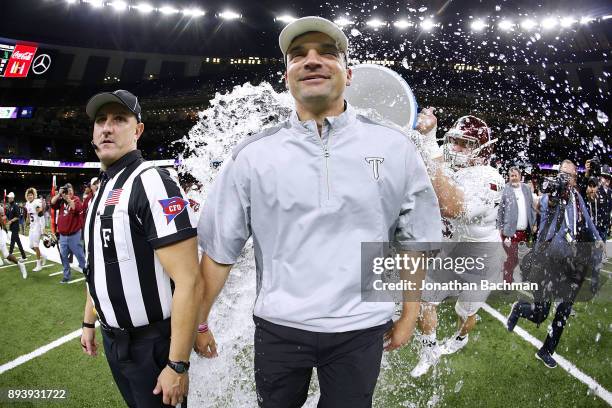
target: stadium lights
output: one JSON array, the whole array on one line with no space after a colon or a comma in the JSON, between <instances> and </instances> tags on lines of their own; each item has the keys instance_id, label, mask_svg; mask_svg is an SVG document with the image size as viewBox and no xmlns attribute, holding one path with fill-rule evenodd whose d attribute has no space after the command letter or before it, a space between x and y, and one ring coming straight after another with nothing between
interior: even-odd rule
<instances>
[{"instance_id":1,"label":"stadium lights","mask_svg":"<svg viewBox=\"0 0 612 408\"><path fill-rule=\"evenodd\" d=\"M132 8L137 10L142 13L146 14L151 12L156 9L151 5L147 3L141 3L135 6L132 6Z\"/></svg>"},{"instance_id":2,"label":"stadium lights","mask_svg":"<svg viewBox=\"0 0 612 408\"><path fill-rule=\"evenodd\" d=\"M217 15L221 18L225 20L232 20L241 18L241 15L230 10L227 10Z\"/></svg>"},{"instance_id":3,"label":"stadium lights","mask_svg":"<svg viewBox=\"0 0 612 408\"><path fill-rule=\"evenodd\" d=\"M498 25L499 28L504 31L508 31L513 29L514 25L514 24L512 21L508 20L502 20Z\"/></svg>"},{"instance_id":4,"label":"stadium lights","mask_svg":"<svg viewBox=\"0 0 612 408\"><path fill-rule=\"evenodd\" d=\"M526 30L531 30L536 27L537 23L534 20L530 19L526 19L521 23L521 27Z\"/></svg>"},{"instance_id":5,"label":"stadium lights","mask_svg":"<svg viewBox=\"0 0 612 408\"><path fill-rule=\"evenodd\" d=\"M200 17L205 15L205 12L202 10L198 8L187 8L182 10L183 15L191 17Z\"/></svg>"},{"instance_id":6,"label":"stadium lights","mask_svg":"<svg viewBox=\"0 0 612 408\"><path fill-rule=\"evenodd\" d=\"M72 4L76 3L77 0L66 0L64 1L68 4Z\"/></svg>"},{"instance_id":7,"label":"stadium lights","mask_svg":"<svg viewBox=\"0 0 612 408\"><path fill-rule=\"evenodd\" d=\"M334 19L334 23L340 27L345 27L345 26L354 24L355 23L351 21L346 18L342 17L341 17L335 20Z\"/></svg>"},{"instance_id":8,"label":"stadium lights","mask_svg":"<svg viewBox=\"0 0 612 408\"><path fill-rule=\"evenodd\" d=\"M366 22L366 25L375 29L387 25L387 23L377 18L374 18Z\"/></svg>"},{"instance_id":9,"label":"stadium lights","mask_svg":"<svg viewBox=\"0 0 612 408\"><path fill-rule=\"evenodd\" d=\"M574 18L570 17L565 17L561 19L560 23L561 27L567 28L568 27L569 27L575 23L576 23L576 20Z\"/></svg>"},{"instance_id":10,"label":"stadium lights","mask_svg":"<svg viewBox=\"0 0 612 408\"><path fill-rule=\"evenodd\" d=\"M115 9L115 11L120 12L122 12L126 10L127 8L128 7L126 2L124 1L114 1L107 3L107 5Z\"/></svg>"},{"instance_id":11,"label":"stadium lights","mask_svg":"<svg viewBox=\"0 0 612 408\"><path fill-rule=\"evenodd\" d=\"M487 25L483 20L478 19L478 20L473 21L470 26L473 31L481 31L488 26Z\"/></svg>"},{"instance_id":12,"label":"stadium lights","mask_svg":"<svg viewBox=\"0 0 612 408\"><path fill-rule=\"evenodd\" d=\"M283 15L276 17L275 20L276 21L282 22L287 24L292 22L296 20L296 18L290 15Z\"/></svg>"},{"instance_id":13,"label":"stadium lights","mask_svg":"<svg viewBox=\"0 0 612 408\"><path fill-rule=\"evenodd\" d=\"M396 21L392 24L397 28L400 29L405 29L413 25L410 21L403 19Z\"/></svg>"},{"instance_id":14,"label":"stadium lights","mask_svg":"<svg viewBox=\"0 0 612 408\"><path fill-rule=\"evenodd\" d=\"M102 0L83 0L84 2L89 4L94 8L99 8L103 6L104 5Z\"/></svg>"},{"instance_id":15,"label":"stadium lights","mask_svg":"<svg viewBox=\"0 0 612 408\"><path fill-rule=\"evenodd\" d=\"M432 29L436 26L436 23L431 19L426 19L421 23L421 27L425 30L428 31Z\"/></svg>"},{"instance_id":16,"label":"stadium lights","mask_svg":"<svg viewBox=\"0 0 612 408\"><path fill-rule=\"evenodd\" d=\"M549 18L545 18L541 23L542 28L546 30L552 29L557 26L558 20L552 17L547 17Z\"/></svg>"},{"instance_id":17,"label":"stadium lights","mask_svg":"<svg viewBox=\"0 0 612 408\"><path fill-rule=\"evenodd\" d=\"M165 15L169 15L178 13L179 11L179 10L171 6L166 5L160 8L159 7L159 12Z\"/></svg>"},{"instance_id":18,"label":"stadium lights","mask_svg":"<svg viewBox=\"0 0 612 408\"><path fill-rule=\"evenodd\" d=\"M607 20L611 18L612 18L612 15L606 15L602 17L601 20Z\"/></svg>"},{"instance_id":19,"label":"stadium lights","mask_svg":"<svg viewBox=\"0 0 612 408\"><path fill-rule=\"evenodd\" d=\"M580 23L581 25L585 25L589 23L590 22L595 20L595 18L589 16L585 16L580 19Z\"/></svg>"}]
</instances>

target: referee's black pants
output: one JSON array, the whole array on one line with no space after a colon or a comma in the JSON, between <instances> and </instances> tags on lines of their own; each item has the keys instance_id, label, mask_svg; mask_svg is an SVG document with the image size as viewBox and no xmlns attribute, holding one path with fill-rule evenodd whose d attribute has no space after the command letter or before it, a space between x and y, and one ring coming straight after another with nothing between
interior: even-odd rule
<instances>
[{"instance_id":1,"label":"referee's black pants","mask_svg":"<svg viewBox=\"0 0 612 408\"><path fill-rule=\"evenodd\" d=\"M12 254L16 243L17 245L23 259L25 259L26 255L21 242L19 235L19 230L17 229L15 230L11 229L11 239L9 251L9 254Z\"/></svg>"},{"instance_id":2,"label":"referee's black pants","mask_svg":"<svg viewBox=\"0 0 612 408\"><path fill-rule=\"evenodd\" d=\"M317 372L320 388L319 408L371 408L373 394L380 370L383 347L383 334L392 327L392 322L366 329L337 333L324 333L307 331L275 324L254 316L255 326L255 378L258 403L261 408L299 408L306 402L313 367L317 367Z\"/></svg>"},{"instance_id":3,"label":"referee's black pants","mask_svg":"<svg viewBox=\"0 0 612 408\"><path fill-rule=\"evenodd\" d=\"M104 348L109 365L115 381L127 405L132 408L172 407L162 403L163 394L154 395L153 390L156 385L158 376L167 364L170 346L170 319L157 324L151 325L145 330L138 332L130 333L117 330L102 330ZM186 396L180 407L187 408L187 401Z\"/></svg>"}]
</instances>

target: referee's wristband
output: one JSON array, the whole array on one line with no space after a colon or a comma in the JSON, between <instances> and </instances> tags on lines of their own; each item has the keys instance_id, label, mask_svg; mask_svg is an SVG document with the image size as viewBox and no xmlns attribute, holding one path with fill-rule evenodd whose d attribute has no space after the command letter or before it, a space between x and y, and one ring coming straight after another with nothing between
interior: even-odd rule
<instances>
[{"instance_id":1,"label":"referee's wristband","mask_svg":"<svg viewBox=\"0 0 612 408\"><path fill-rule=\"evenodd\" d=\"M92 323L82 322L82 328L89 328L94 329L95 327L95 323Z\"/></svg>"}]
</instances>

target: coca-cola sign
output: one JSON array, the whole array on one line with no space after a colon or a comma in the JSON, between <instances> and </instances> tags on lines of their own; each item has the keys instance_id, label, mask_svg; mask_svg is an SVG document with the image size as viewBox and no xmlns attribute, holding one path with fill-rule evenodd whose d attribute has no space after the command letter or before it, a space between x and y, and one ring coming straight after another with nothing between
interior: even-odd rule
<instances>
[{"instance_id":1,"label":"coca-cola sign","mask_svg":"<svg viewBox=\"0 0 612 408\"><path fill-rule=\"evenodd\" d=\"M23 78L27 77L32 62L37 50L37 47L24 45L16 45L4 71L4 77Z\"/></svg>"},{"instance_id":2,"label":"coca-cola sign","mask_svg":"<svg viewBox=\"0 0 612 408\"><path fill-rule=\"evenodd\" d=\"M26 52L14 51L12 57L12 58L21 60L28 61L32 60L33 56L34 56L34 52Z\"/></svg>"}]
</instances>

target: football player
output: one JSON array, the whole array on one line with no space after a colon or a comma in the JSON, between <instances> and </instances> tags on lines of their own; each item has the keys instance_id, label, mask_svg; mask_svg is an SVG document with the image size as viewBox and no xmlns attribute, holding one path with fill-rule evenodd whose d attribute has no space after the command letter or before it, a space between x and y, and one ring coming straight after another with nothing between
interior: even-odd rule
<instances>
[{"instance_id":1,"label":"football player","mask_svg":"<svg viewBox=\"0 0 612 408\"><path fill-rule=\"evenodd\" d=\"M31 249L33 249L37 257L36 266L32 271L37 272L41 270L46 261L46 257L40 253L39 244L42 235L43 235L45 227L44 208L41 200L37 196L37 192L35 188L31 187L26 190L25 196L26 200L27 219L29 223L29 244Z\"/></svg>"},{"instance_id":2,"label":"football player","mask_svg":"<svg viewBox=\"0 0 612 408\"><path fill-rule=\"evenodd\" d=\"M419 144L425 159L433 163L432 183L438 198L442 214L449 228L452 242L470 242L450 253L451 257L466 256L477 257L486 253L488 260L481 276L495 282L501 271L492 260L502 256L494 251L502 249L500 236L496 229L497 205L501 198L501 191L505 181L496 169L489 165L494 142L491 138L491 130L483 120L473 116L460 117L444 136L442 147L438 146L436 139L437 121L431 108L420 112L417 130L423 135ZM489 291L451 291L437 290L422 292L421 314L418 322L421 335L422 345L419 362L411 372L412 377L420 377L439 361L440 355L453 353L464 347L476 322L476 313L486 300ZM437 305L450 296L458 296L455 309L458 316L457 331L440 346L436 340L437 317ZM453 277L435 270L428 271L426 282L447 282Z\"/></svg>"}]
</instances>

